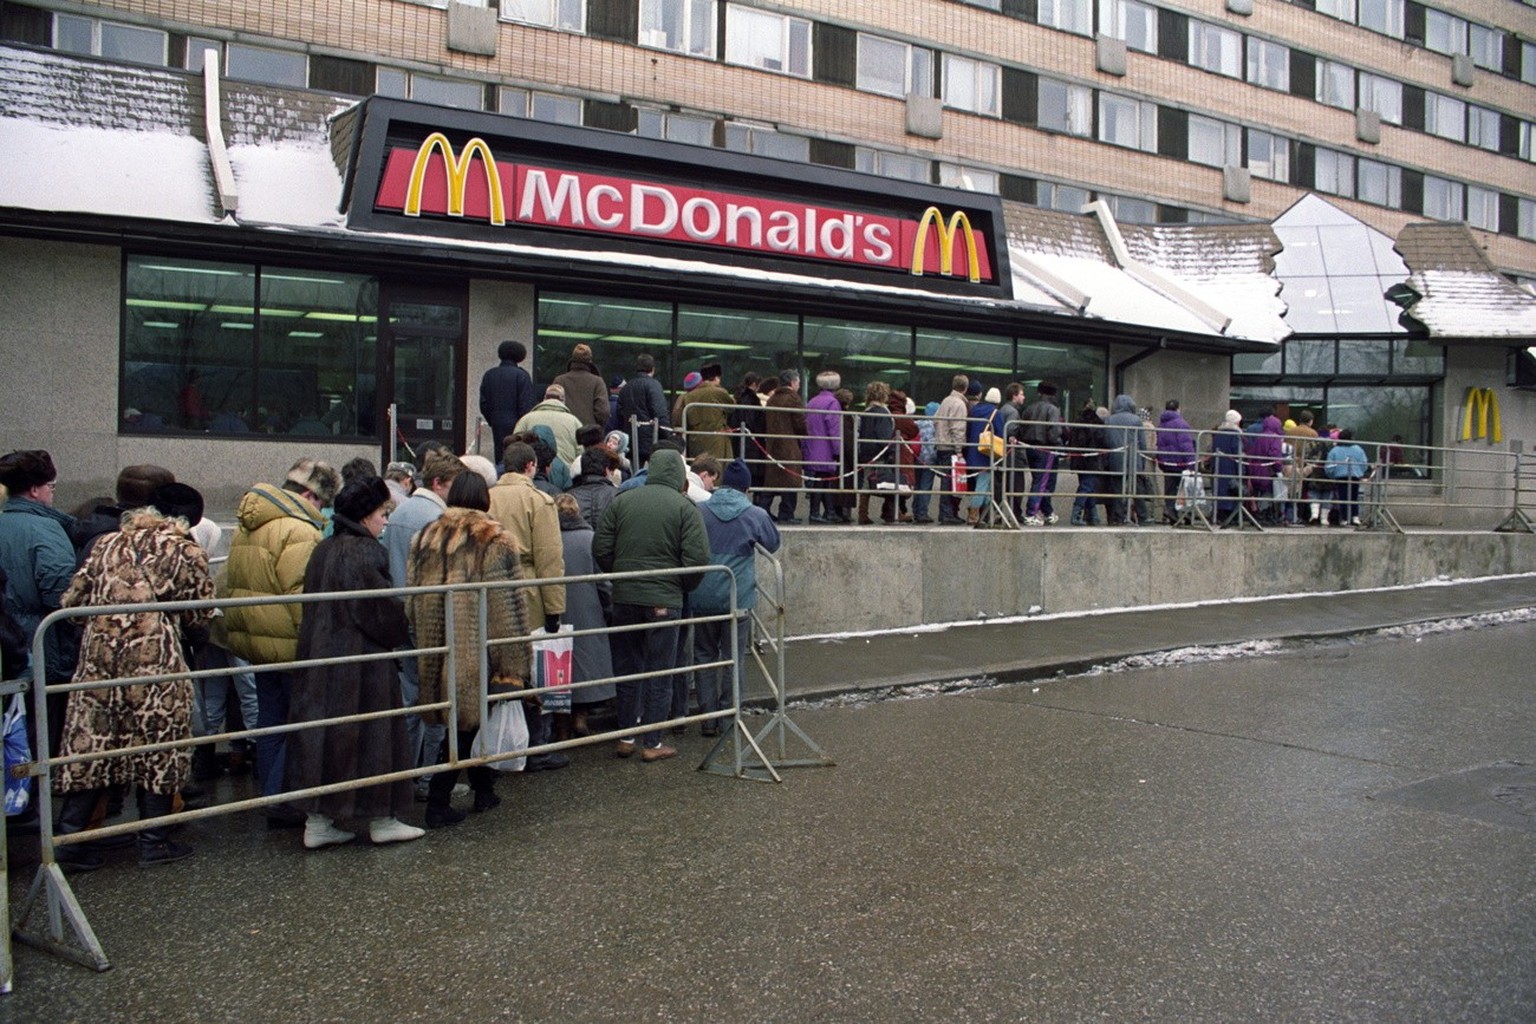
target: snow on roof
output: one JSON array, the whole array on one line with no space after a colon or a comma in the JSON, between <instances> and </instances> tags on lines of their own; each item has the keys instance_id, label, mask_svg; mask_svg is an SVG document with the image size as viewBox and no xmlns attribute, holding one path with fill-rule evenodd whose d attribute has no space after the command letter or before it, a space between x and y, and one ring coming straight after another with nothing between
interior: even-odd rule
<instances>
[{"instance_id":1,"label":"snow on roof","mask_svg":"<svg viewBox=\"0 0 1536 1024\"><path fill-rule=\"evenodd\" d=\"M1536 296L1497 273L1466 224L1416 223L1405 226L1396 245L1411 271L1403 298L1407 316L1425 326L1431 338L1457 338L1526 341L1536 337Z\"/></svg>"}]
</instances>

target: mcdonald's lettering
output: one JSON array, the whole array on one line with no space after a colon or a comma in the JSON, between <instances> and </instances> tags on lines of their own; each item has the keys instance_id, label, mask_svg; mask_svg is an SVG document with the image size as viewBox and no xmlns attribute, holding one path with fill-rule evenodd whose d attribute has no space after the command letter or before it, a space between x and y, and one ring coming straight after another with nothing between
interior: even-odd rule
<instances>
[{"instance_id":1,"label":"mcdonald's lettering","mask_svg":"<svg viewBox=\"0 0 1536 1024\"><path fill-rule=\"evenodd\" d=\"M1487 438L1491 443L1502 443L1502 431L1497 394L1490 388L1469 387L1464 403L1460 440L1465 441Z\"/></svg>"},{"instance_id":2,"label":"mcdonald's lettering","mask_svg":"<svg viewBox=\"0 0 1536 1024\"><path fill-rule=\"evenodd\" d=\"M443 132L433 132L417 147L390 150L374 201L375 208L415 218L436 216L484 222L496 228L510 224L629 236L654 241L707 246L929 274L962 277L973 283L991 280L986 234L975 230L966 211L954 210L946 217L937 206L929 206L917 220L778 199L699 189L660 181L644 181L594 173L498 161L483 138L470 138L457 153Z\"/></svg>"}]
</instances>

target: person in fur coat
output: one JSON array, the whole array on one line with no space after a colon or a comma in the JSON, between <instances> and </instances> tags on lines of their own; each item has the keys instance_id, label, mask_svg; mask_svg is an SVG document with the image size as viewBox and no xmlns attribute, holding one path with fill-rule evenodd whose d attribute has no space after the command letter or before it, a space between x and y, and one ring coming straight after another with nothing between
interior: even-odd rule
<instances>
[{"instance_id":1,"label":"person in fur coat","mask_svg":"<svg viewBox=\"0 0 1536 1024\"><path fill-rule=\"evenodd\" d=\"M454 646L453 679L448 678L448 659L442 654L420 655L421 705L446 701L452 685L457 698L457 737L459 757L466 757L481 724L479 679L480 651L487 655L490 694L501 694L524 688L530 673L529 645L525 642L487 645L478 637L477 594L463 591L453 597L454 636L446 637L445 595L438 593L412 595L406 609L419 646L423 647ZM418 533L412 544L407 578L410 586L507 581L522 578L520 551L511 534L489 514L490 497L484 480L474 474L460 474L450 487L445 514ZM530 631L525 588L500 587L486 589L488 641L526 637ZM462 821L466 815L448 803L459 772L450 769L430 777L426 822L429 827L442 827ZM467 769L476 813L499 805L494 789L496 770L483 766ZM434 724L447 724L447 716L439 710L423 716ZM446 738L440 758L446 760ZM513 710L522 711L522 703L514 703Z\"/></svg>"}]
</instances>

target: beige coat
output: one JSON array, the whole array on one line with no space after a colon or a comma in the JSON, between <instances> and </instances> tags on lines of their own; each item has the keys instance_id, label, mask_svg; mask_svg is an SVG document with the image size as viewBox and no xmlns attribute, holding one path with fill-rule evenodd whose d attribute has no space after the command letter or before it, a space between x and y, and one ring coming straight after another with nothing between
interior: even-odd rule
<instances>
[{"instance_id":1,"label":"beige coat","mask_svg":"<svg viewBox=\"0 0 1536 1024\"><path fill-rule=\"evenodd\" d=\"M519 473L509 472L502 475L490 492L490 515L506 529L519 549L523 578L558 579L564 575L563 543L553 498L536 488L529 477ZM565 589L563 584L556 583L526 588L530 622L541 627L546 616L563 614L565 609Z\"/></svg>"}]
</instances>

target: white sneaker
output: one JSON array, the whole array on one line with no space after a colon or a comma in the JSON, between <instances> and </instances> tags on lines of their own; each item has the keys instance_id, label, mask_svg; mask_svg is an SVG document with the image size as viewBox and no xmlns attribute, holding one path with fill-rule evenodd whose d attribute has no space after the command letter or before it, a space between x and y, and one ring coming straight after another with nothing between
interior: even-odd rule
<instances>
[{"instance_id":1,"label":"white sneaker","mask_svg":"<svg viewBox=\"0 0 1536 1024\"><path fill-rule=\"evenodd\" d=\"M1351 519L1351 525L1357 526L1357 527L1362 525L1362 521L1359 517L1355 517Z\"/></svg>"},{"instance_id":2,"label":"white sneaker","mask_svg":"<svg viewBox=\"0 0 1536 1024\"><path fill-rule=\"evenodd\" d=\"M1025 525L1030 526L1041 526L1045 525L1045 520L1038 515L1028 515L1024 520Z\"/></svg>"},{"instance_id":3,"label":"white sneaker","mask_svg":"<svg viewBox=\"0 0 1536 1024\"><path fill-rule=\"evenodd\" d=\"M425 830L404 823L393 817L371 819L369 826L370 840L376 844L411 841L423 837Z\"/></svg>"},{"instance_id":4,"label":"white sneaker","mask_svg":"<svg viewBox=\"0 0 1536 1024\"><path fill-rule=\"evenodd\" d=\"M306 819L303 840L304 846L308 849L318 849L329 845L344 844L355 838L355 834L336 827L330 818L317 814L309 814Z\"/></svg>"},{"instance_id":5,"label":"white sneaker","mask_svg":"<svg viewBox=\"0 0 1536 1024\"><path fill-rule=\"evenodd\" d=\"M1045 525L1054 525L1059 522L1059 518L1057 514L1053 513L1045 517Z\"/></svg>"}]
</instances>

